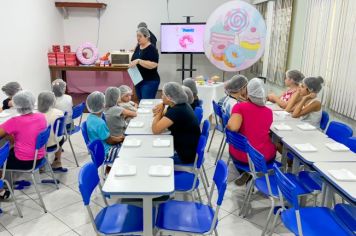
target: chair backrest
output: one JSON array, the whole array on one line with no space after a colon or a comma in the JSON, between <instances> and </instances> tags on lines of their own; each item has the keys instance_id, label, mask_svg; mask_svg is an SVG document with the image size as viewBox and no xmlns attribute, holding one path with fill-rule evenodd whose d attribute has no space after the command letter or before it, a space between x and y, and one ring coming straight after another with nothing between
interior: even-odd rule
<instances>
[{"instance_id":1,"label":"chair backrest","mask_svg":"<svg viewBox=\"0 0 356 236\"><path fill-rule=\"evenodd\" d=\"M196 150L197 160L196 158L196 163L195 167L198 169L200 169L204 161L204 153L207 142L207 138L203 135L200 135L198 145Z\"/></svg>"},{"instance_id":2,"label":"chair backrest","mask_svg":"<svg viewBox=\"0 0 356 236\"><path fill-rule=\"evenodd\" d=\"M322 111L322 115L320 123L320 128L321 130L325 130L328 124L329 120L329 115L326 111Z\"/></svg>"},{"instance_id":3,"label":"chair backrest","mask_svg":"<svg viewBox=\"0 0 356 236\"><path fill-rule=\"evenodd\" d=\"M226 113L223 112L222 115L222 124L224 129L225 129L227 125L230 118L230 114Z\"/></svg>"},{"instance_id":4,"label":"chair backrest","mask_svg":"<svg viewBox=\"0 0 356 236\"><path fill-rule=\"evenodd\" d=\"M203 117L203 109L200 107L196 107L194 111L196 118L197 116L198 122L200 125Z\"/></svg>"},{"instance_id":5,"label":"chair backrest","mask_svg":"<svg viewBox=\"0 0 356 236\"><path fill-rule=\"evenodd\" d=\"M346 144L348 138L353 136L353 132L352 128L345 124L340 122L335 121L331 121L329 125L326 132L326 135L331 138L340 143Z\"/></svg>"},{"instance_id":6,"label":"chair backrest","mask_svg":"<svg viewBox=\"0 0 356 236\"><path fill-rule=\"evenodd\" d=\"M92 193L99 183L99 177L97 168L94 163L86 163L81 169L79 173L78 181L79 183L79 189L81 193L83 199L84 205L88 206L90 202L90 200Z\"/></svg>"},{"instance_id":7,"label":"chair backrest","mask_svg":"<svg viewBox=\"0 0 356 236\"><path fill-rule=\"evenodd\" d=\"M345 145L350 148L351 151L355 153L356 153L356 137L351 137L349 138L348 138L346 143Z\"/></svg>"},{"instance_id":8,"label":"chair backrest","mask_svg":"<svg viewBox=\"0 0 356 236\"><path fill-rule=\"evenodd\" d=\"M217 163L213 178L213 180L217 188L218 194L217 205L220 206L223 200L227 184L228 173L228 169L226 164L223 160L219 160Z\"/></svg>"},{"instance_id":9,"label":"chair backrest","mask_svg":"<svg viewBox=\"0 0 356 236\"><path fill-rule=\"evenodd\" d=\"M93 162L96 166L98 168L102 165L105 159L105 151L104 146L101 140L95 140L89 144L88 147Z\"/></svg>"},{"instance_id":10,"label":"chair backrest","mask_svg":"<svg viewBox=\"0 0 356 236\"><path fill-rule=\"evenodd\" d=\"M201 134L203 135L208 139L209 136L210 124L209 120L204 120L202 128L202 130Z\"/></svg>"},{"instance_id":11,"label":"chair backrest","mask_svg":"<svg viewBox=\"0 0 356 236\"><path fill-rule=\"evenodd\" d=\"M56 119L53 125L53 131L56 137L60 137L64 135L65 134L65 130L66 124L65 125L66 117L65 115Z\"/></svg>"},{"instance_id":12,"label":"chair backrest","mask_svg":"<svg viewBox=\"0 0 356 236\"><path fill-rule=\"evenodd\" d=\"M268 174L268 171L266 161L263 155L253 147L249 144L248 152L249 156L250 159L254 167L252 171L255 172L261 172L265 174Z\"/></svg>"},{"instance_id":13,"label":"chair backrest","mask_svg":"<svg viewBox=\"0 0 356 236\"><path fill-rule=\"evenodd\" d=\"M36 139L36 151L37 151L46 145L47 142L49 138L51 129L51 125L49 125L46 129L39 133Z\"/></svg>"},{"instance_id":14,"label":"chair backrest","mask_svg":"<svg viewBox=\"0 0 356 236\"><path fill-rule=\"evenodd\" d=\"M201 108L203 104L203 100L199 99L199 105Z\"/></svg>"},{"instance_id":15,"label":"chair backrest","mask_svg":"<svg viewBox=\"0 0 356 236\"><path fill-rule=\"evenodd\" d=\"M222 109L220 105L218 104L213 100L212 102L213 108L214 113L217 124L219 121L219 123L221 122L217 119L219 118L222 119Z\"/></svg>"},{"instance_id":16,"label":"chair backrest","mask_svg":"<svg viewBox=\"0 0 356 236\"><path fill-rule=\"evenodd\" d=\"M280 197L284 196L282 197L285 199L297 210L299 209L298 195L296 191L296 185L287 178L285 174L282 173L282 172L276 164L274 164L273 168L275 173L278 189L279 189Z\"/></svg>"},{"instance_id":17,"label":"chair backrest","mask_svg":"<svg viewBox=\"0 0 356 236\"><path fill-rule=\"evenodd\" d=\"M249 146L247 138L243 135L239 133L225 129L226 137L226 142L233 146L236 149L242 152L247 153L248 153Z\"/></svg>"},{"instance_id":18,"label":"chair backrest","mask_svg":"<svg viewBox=\"0 0 356 236\"><path fill-rule=\"evenodd\" d=\"M84 111L85 107L85 103L83 102L73 107L72 120L76 120L74 119L81 117Z\"/></svg>"},{"instance_id":19,"label":"chair backrest","mask_svg":"<svg viewBox=\"0 0 356 236\"><path fill-rule=\"evenodd\" d=\"M106 118L104 112L102 114L102 118L106 123Z\"/></svg>"},{"instance_id":20,"label":"chair backrest","mask_svg":"<svg viewBox=\"0 0 356 236\"><path fill-rule=\"evenodd\" d=\"M0 147L0 167L3 167L8 157L10 149L10 145L9 141L6 141L2 147Z\"/></svg>"},{"instance_id":21,"label":"chair backrest","mask_svg":"<svg viewBox=\"0 0 356 236\"><path fill-rule=\"evenodd\" d=\"M84 121L81 126L81 129L84 140L87 146L88 146L90 142L87 130L87 126L86 121Z\"/></svg>"}]
</instances>

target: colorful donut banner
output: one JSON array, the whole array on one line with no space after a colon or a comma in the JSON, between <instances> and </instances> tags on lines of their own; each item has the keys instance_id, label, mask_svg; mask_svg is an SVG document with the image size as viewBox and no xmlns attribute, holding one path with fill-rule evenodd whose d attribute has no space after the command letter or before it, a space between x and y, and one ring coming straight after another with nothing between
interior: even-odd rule
<instances>
[{"instance_id":1,"label":"colorful donut banner","mask_svg":"<svg viewBox=\"0 0 356 236\"><path fill-rule=\"evenodd\" d=\"M248 68L258 61L263 54L265 46L266 30L266 25L264 19L256 8L246 2L240 1L230 1L217 8L210 16L207 22L204 38L204 46L205 54L212 64L224 71L240 71Z\"/></svg>"},{"instance_id":2,"label":"colorful donut banner","mask_svg":"<svg viewBox=\"0 0 356 236\"><path fill-rule=\"evenodd\" d=\"M91 43L88 42L84 43L80 46L78 48L76 52L76 55L79 62L83 65L91 65L95 63L95 62L98 58L98 49ZM91 57L87 57L85 53L84 54L84 50L90 50L91 52Z\"/></svg>"}]
</instances>

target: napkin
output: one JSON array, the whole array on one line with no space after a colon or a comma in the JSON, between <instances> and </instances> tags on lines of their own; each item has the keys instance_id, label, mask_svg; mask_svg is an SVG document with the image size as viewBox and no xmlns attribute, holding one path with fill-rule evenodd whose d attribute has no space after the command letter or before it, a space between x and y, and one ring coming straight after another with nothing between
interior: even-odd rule
<instances>
[{"instance_id":1,"label":"napkin","mask_svg":"<svg viewBox=\"0 0 356 236\"><path fill-rule=\"evenodd\" d=\"M151 176L166 177L170 176L172 172L172 168L171 166L159 165L153 165L149 167L148 175L149 174Z\"/></svg>"}]
</instances>

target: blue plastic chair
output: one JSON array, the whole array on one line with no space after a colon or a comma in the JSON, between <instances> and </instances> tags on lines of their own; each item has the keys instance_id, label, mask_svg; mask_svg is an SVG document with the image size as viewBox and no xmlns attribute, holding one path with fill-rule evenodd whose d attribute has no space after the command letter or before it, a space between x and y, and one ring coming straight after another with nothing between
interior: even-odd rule
<instances>
[{"instance_id":1,"label":"blue plastic chair","mask_svg":"<svg viewBox=\"0 0 356 236\"><path fill-rule=\"evenodd\" d=\"M210 124L209 120L204 120L201 132L201 134L205 136L207 139L208 141L209 136Z\"/></svg>"},{"instance_id":2,"label":"blue plastic chair","mask_svg":"<svg viewBox=\"0 0 356 236\"><path fill-rule=\"evenodd\" d=\"M81 126L81 130L86 146L89 147L87 146L91 143L90 142L88 134L87 126L86 121L84 121Z\"/></svg>"},{"instance_id":3,"label":"blue plastic chair","mask_svg":"<svg viewBox=\"0 0 356 236\"><path fill-rule=\"evenodd\" d=\"M65 136L65 132L66 124L65 125L66 117L66 113L64 116L57 118L53 124L53 132L56 138L56 146L51 148L46 148L47 153L54 153L58 151L60 147L59 144L59 143L64 136Z\"/></svg>"},{"instance_id":4,"label":"blue plastic chair","mask_svg":"<svg viewBox=\"0 0 356 236\"><path fill-rule=\"evenodd\" d=\"M356 206L354 206L347 204L337 204L334 208L334 210L336 214L345 224L352 232L356 233Z\"/></svg>"},{"instance_id":5,"label":"blue plastic chair","mask_svg":"<svg viewBox=\"0 0 356 236\"><path fill-rule=\"evenodd\" d=\"M0 148L0 167L2 167L2 175L0 181L0 189L4 189L4 183L10 192L13 199L13 201L20 217L21 217L22 219L23 215L17 203L16 198L14 192L9 183L5 178L6 165L7 159L9 155L10 148L10 144L7 140L4 145L1 147Z\"/></svg>"},{"instance_id":6,"label":"blue plastic chair","mask_svg":"<svg viewBox=\"0 0 356 236\"><path fill-rule=\"evenodd\" d=\"M348 138L346 143L345 145L350 148L350 150L354 152L355 154L356 152L356 137L352 137Z\"/></svg>"},{"instance_id":7,"label":"blue plastic chair","mask_svg":"<svg viewBox=\"0 0 356 236\"><path fill-rule=\"evenodd\" d=\"M207 151L208 152L209 152L211 145L213 139L215 134L216 130L224 134L224 128L222 122L222 109L220 105L219 105L214 101L212 101L213 109L214 110L215 124L216 124L213 130L213 132L210 141ZM221 148L224 140L224 136L219 147L219 152Z\"/></svg>"},{"instance_id":8,"label":"blue plastic chair","mask_svg":"<svg viewBox=\"0 0 356 236\"><path fill-rule=\"evenodd\" d=\"M39 191L38 192L37 182L35 178L35 172L39 172L39 169L44 166L47 165L48 169L50 173L54 183L57 189L59 189L58 185L58 181L56 180L52 169L51 166L48 161L46 156L40 159L38 159L38 152L41 148L45 147L49 137L50 136L51 126L48 126L45 130L39 133L36 139L36 144L34 158L33 166L30 170L8 169L8 170L11 174L11 181L12 179L12 172L26 173L30 173L32 178L33 183L41 205L44 210L45 213L48 213L41 195Z\"/></svg>"},{"instance_id":9,"label":"blue plastic chair","mask_svg":"<svg viewBox=\"0 0 356 236\"><path fill-rule=\"evenodd\" d=\"M340 122L335 121L331 121L327 129L326 134L329 138L331 138L337 142L344 144L348 143L347 142L347 139L353 135L353 131L352 128L345 124Z\"/></svg>"},{"instance_id":10,"label":"blue plastic chair","mask_svg":"<svg viewBox=\"0 0 356 236\"><path fill-rule=\"evenodd\" d=\"M199 99L199 106L202 107L203 105L203 100Z\"/></svg>"},{"instance_id":11,"label":"blue plastic chair","mask_svg":"<svg viewBox=\"0 0 356 236\"><path fill-rule=\"evenodd\" d=\"M97 168L100 168L101 166L101 175L104 180L105 178L105 171L104 167L105 161L105 149L103 144L101 140L94 140L93 142L89 143L88 147L87 145L93 164L94 163Z\"/></svg>"},{"instance_id":12,"label":"blue plastic chair","mask_svg":"<svg viewBox=\"0 0 356 236\"><path fill-rule=\"evenodd\" d=\"M200 125L202 121L203 117L203 109L200 107L196 107L194 110L195 116L197 117L199 124Z\"/></svg>"},{"instance_id":13,"label":"blue plastic chair","mask_svg":"<svg viewBox=\"0 0 356 236\"><path fill-rule=\"evenodd\" d=\"M322 111L322 115L320 123L320 129L324 131L326 128L329 122L329 115L326 111Z\"/></svg>"},{"instance_id":14,"label":"blue plastic chair","mask_svg":"<svg viewBox=\"0 0 356 236\"><path fill-rule=\"evenodd\" d=\"M280 203L282 207L278 209L273 222L272 231L273 234L279 214L283 223L286 228L296 235L336 235L340 236L347 235L354 235L341 220L337 216L333 210L325 207L300 207L298 200L298 186L283 173L282 173L278 167L274 168L280 199ZM285 198L292 207L288 209L285 208L284 201Z\"/></svg>"},{"instance_id":15,"label":"blue plastic chair","mask_svg":"<svg viewBox=\"0 0 356 236\"><path fill-rule=\"evenodd\" d=\"M74 125L67 129L67 135L66 135L68 140L74 157L77 167L79 167L79 165L73 146L70 137L81 130L81 125L83 113L85 109L85 104L84 102L80 104L74 107L73 106L72 121L73 121L79 118L79 123L78 125Z\"/></svg>"},{"instance_id":16,"label":"blue plastic chair","mask_svg":"<svg viewBox=\"0 0 356 236\"><path fill-rule=\"evenodd\" d=\"M140 234L143 230L143 212L142 208L136 206L125 204L116 204L108 206L106 199L103 194L102 194L106 207L101 210L94 218L93 212L91 211L90 204L91 195L100 182L97 168L94 163L87 163L81 168L79 175L79 189L81 193L84 204L86 207L92 224L95 231L98 235L107 235Z\"/></svg>"},{"instance_id":17,"label":"blue plastic chair","mask_svg":"<svg viewBox=\"0 0 356 236\"><path fill-rule=\"evenodd\" d=\"M186 193L190 193L193 199L194 202L195 200L193 192L197 191L200 201L202 201L201 199L201 195L198 187L199 185L199 174L202 178L201 166L202 167L204 160L204 151L206 146L207 140L207 139L204 135L200 135L199 142L197 148L197 158L196 158L192 169L183 171L184 170L178 170L174 171L175 192ZM202 180L206 194L208 195L206 184Z\"/></svg>"},{"instance_id":18,"label":"blue plastic chair","mask_svg":"<svg viewBox=\"0 0 356 236\"><path fill-rule=\"evenodd\" d=\"M224 161L221 160L217 163L213 179L214 184L211 187L207 205L201 203L171 200L167 202L160 204L158 211L156 222L156 226L159 232L182 232L196 234L211 234L214 230L216 235L218 235L216 228L218 223L218 218L219 210L223 200L226 188L228 175L228 168ZM216 186L218 192L218 196L216 204L217 205L216 210L213 209L211 202L215 186Z\"/></svg>"},{"instance_id":19,"label":"blue plastic chair","mask_svg":"<svg viewBox=\"0 0 356 236\"><path fill-rule=\"evenodd\" d=\"M249 146L248 151L249 155L248 155L250 163L251 171L253 177L248 187L246 200L244 202L246 207L248 206L252 194L253 186L262 194L267 197L271 200L271 206L266 222L266 224L263 230L262 234L263 236L266 232L275 207L275 200L279 198L276 179L276 175L272 174L268 171L267 165L265 159L263 155L250 145ZM309 189L302 183L299 180L294 174L288 173L286 175L289 180L296 186L296 195L301 196L312 193L313 192ZM263 174L264 176L258 177L257 173ZM246 214L244 212L244 217Z\"/></svg>"}]
</instances>

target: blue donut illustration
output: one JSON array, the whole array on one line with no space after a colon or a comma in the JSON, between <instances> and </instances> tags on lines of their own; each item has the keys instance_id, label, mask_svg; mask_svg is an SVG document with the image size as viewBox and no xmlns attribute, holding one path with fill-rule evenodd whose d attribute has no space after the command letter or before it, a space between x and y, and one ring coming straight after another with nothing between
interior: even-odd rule
<instances>
[{"instance_id":1,"label":"blue donut illustration","mask_svg":"<svg viewBox=\"0 0 356 236\"><path fill-rule=\"evenodd\" d=\"M242 64L244 63L245 59L246 59L244 55L241 51L241 49L238 45L232 44L231 44L226 48L225 53L225 59L224 61L227 66L232 67L238 67Z\"/></svg>"}]
</instances>

